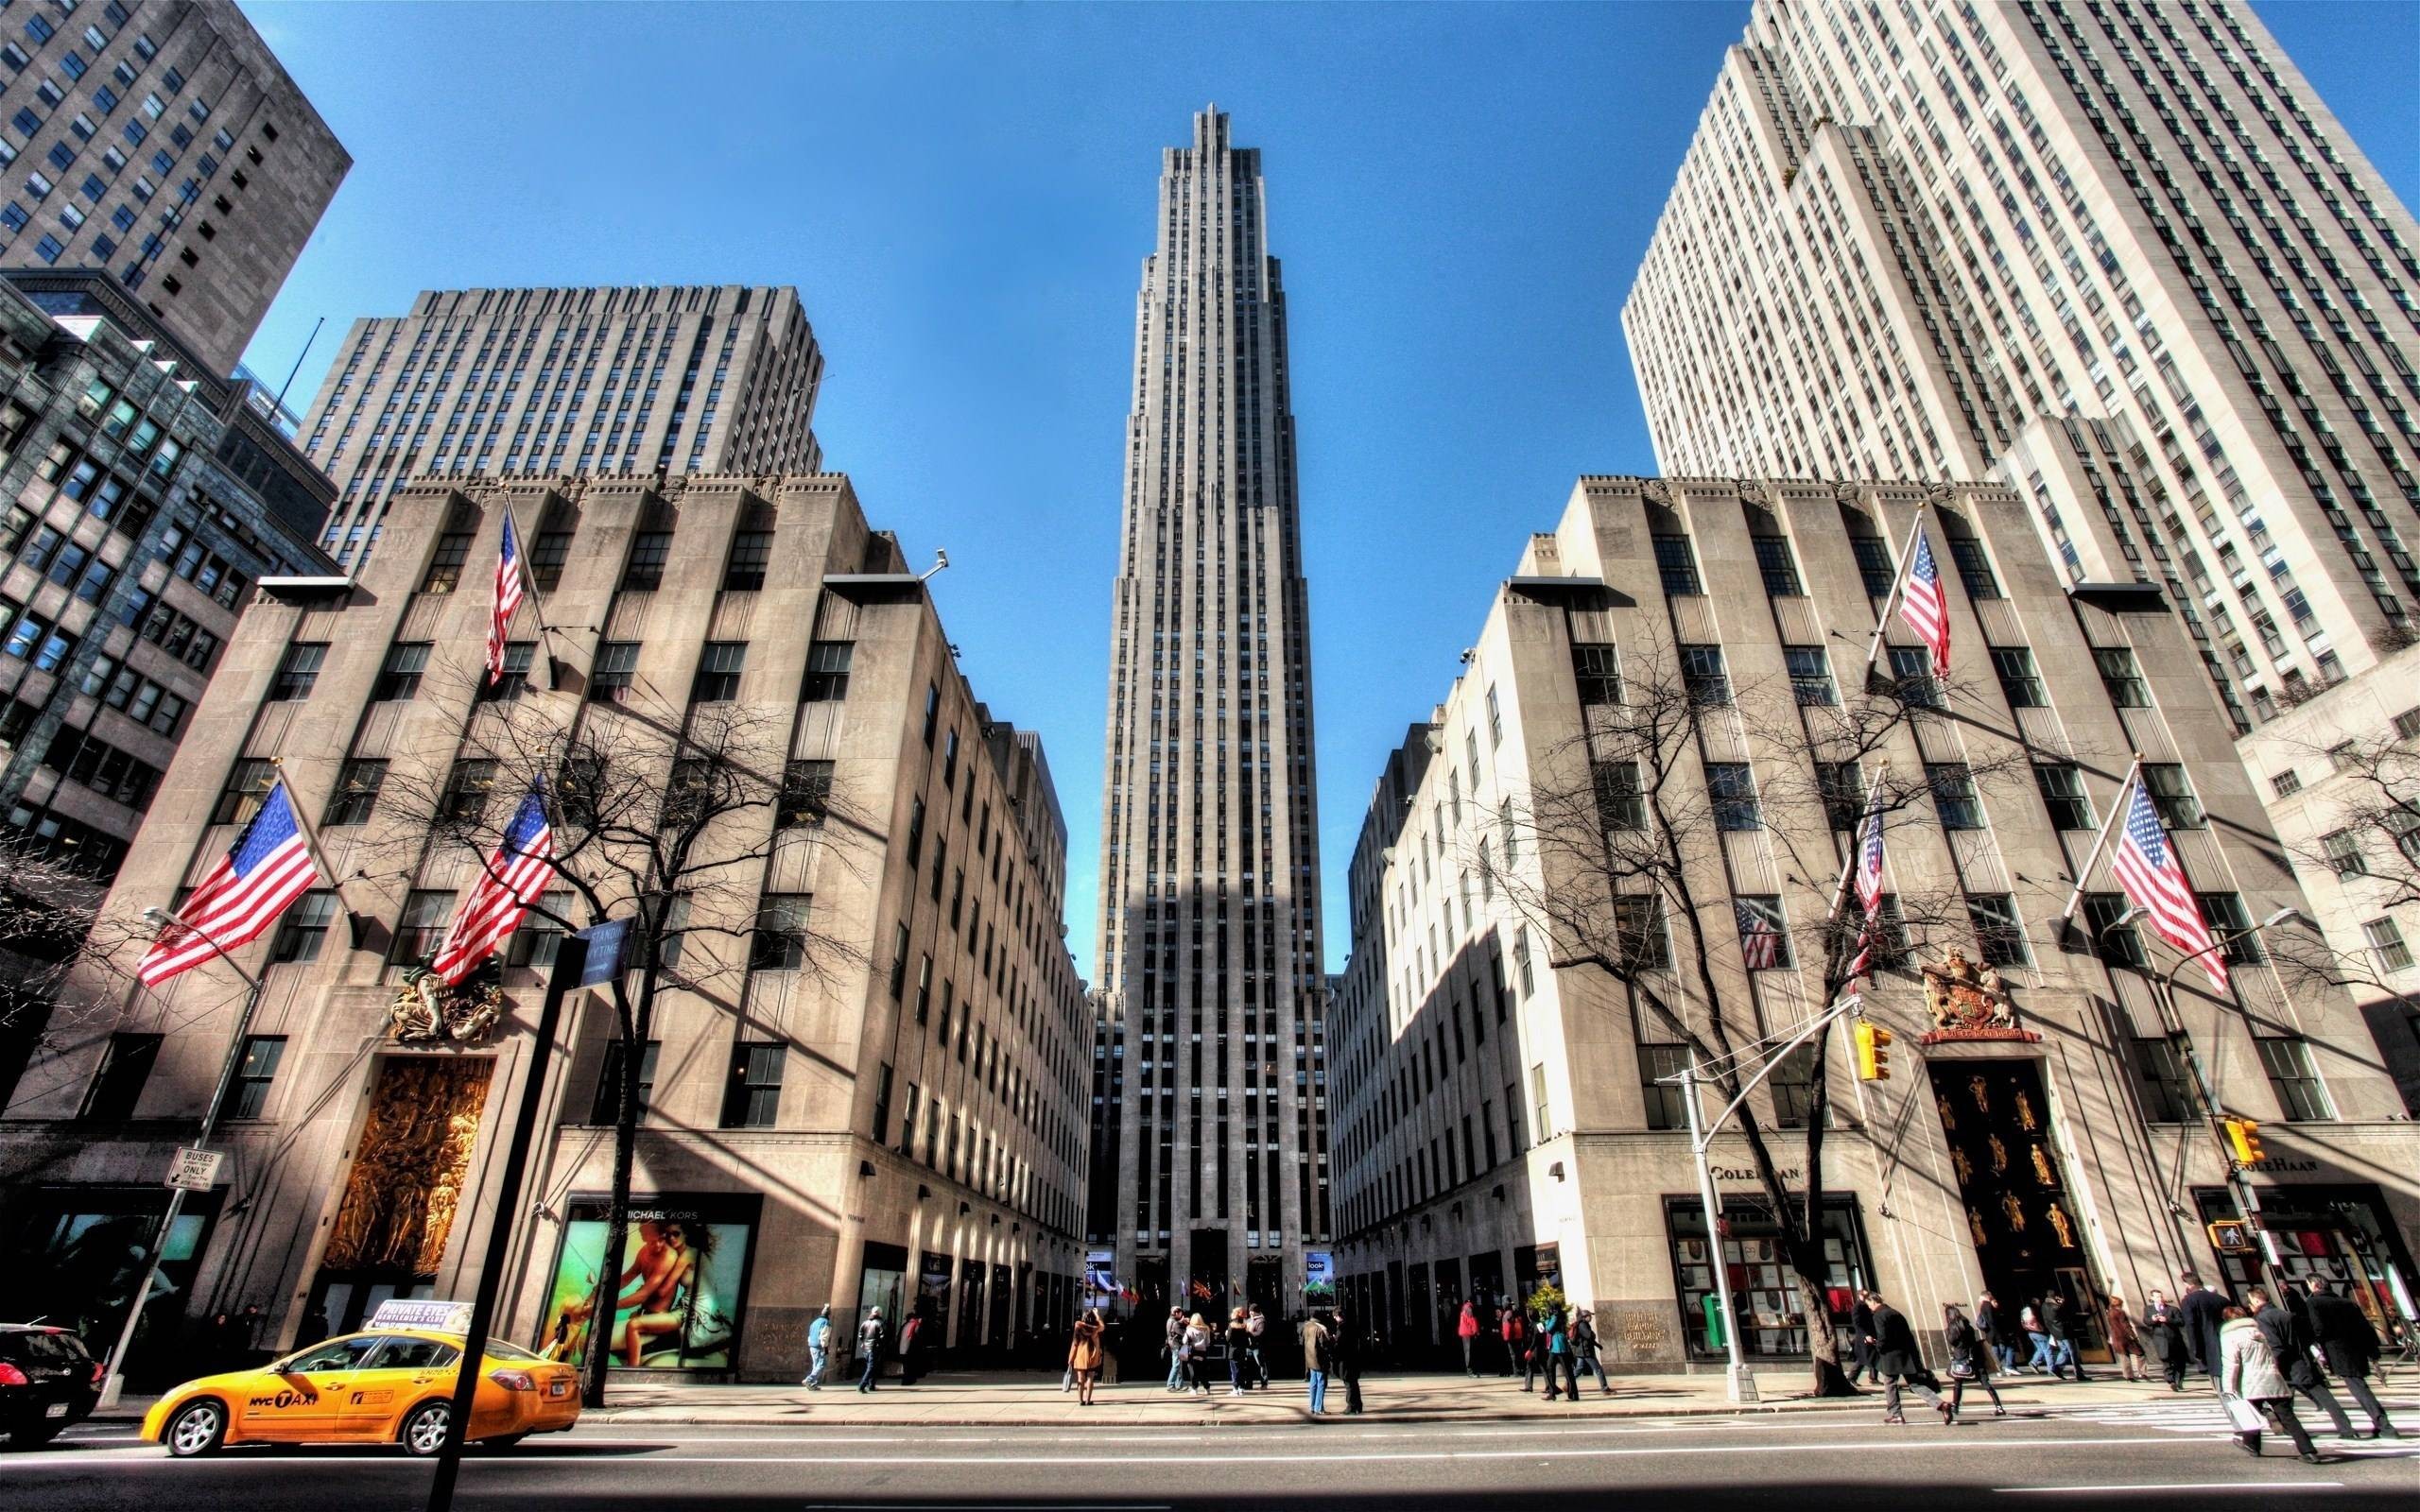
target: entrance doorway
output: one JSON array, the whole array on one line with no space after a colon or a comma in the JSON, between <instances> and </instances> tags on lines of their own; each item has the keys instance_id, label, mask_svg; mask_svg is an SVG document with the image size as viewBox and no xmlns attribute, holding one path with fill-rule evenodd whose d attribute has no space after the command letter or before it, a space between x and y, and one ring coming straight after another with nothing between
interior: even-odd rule
<instances>
[{"instance_id":1,"label":"entrance doorway","mask_svg":"<svg viewBox=\"0 0 2420 1512\"><path fill-rule=\"evenodd\" d=\"M2108 1360L2100 1301L2105 1291L2095 1278L2054 1137L2039 1062L2031 1059L1949 1059L1931 1061L1927 1070L1979 1268L2004 1316L2014 1318L2025 1306L2055 1307L2082 1358Z\"/></svg>"}]
</instances>

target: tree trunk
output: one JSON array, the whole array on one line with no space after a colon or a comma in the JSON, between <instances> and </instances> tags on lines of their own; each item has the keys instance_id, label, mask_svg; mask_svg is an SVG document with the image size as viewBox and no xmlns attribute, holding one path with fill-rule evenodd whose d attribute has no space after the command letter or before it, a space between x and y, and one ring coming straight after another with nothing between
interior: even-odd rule
<instances>
[{"instance_id":1,"label":"tree trunk","mask_svg":"<svg viewBox=\"0 0 2420 1512\"><path fill-rule=\"evenodd\" d=\"M1808 1245L1790 1245L1788 1251L1798 1291L1802 1314L1806 1321L1812 1380L1809 1394L1816 1397L1858 1397L1861 1395L1841 1366L1838 1335L1831 1326L1828 1301L1820 1284L1810 1278L1822 1275L1825 1264L1820 1239Z\"/></svg>"}]
</instances>

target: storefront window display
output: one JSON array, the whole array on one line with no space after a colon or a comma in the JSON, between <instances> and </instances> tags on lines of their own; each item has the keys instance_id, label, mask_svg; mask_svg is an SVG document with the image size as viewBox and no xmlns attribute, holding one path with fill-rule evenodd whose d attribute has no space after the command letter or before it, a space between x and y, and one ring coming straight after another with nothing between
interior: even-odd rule
<instances>
[{"instance_id":1,"label":"storefront window display","mask_svg":"<svg viewBox=\"0 0 2420 1512\"><path fill-rule=\"evenodd\" d=\"M2382 1336L2394 1337L2394 1324L2409 1325L2417 1320L2412 1264L2376 1185L2314 1183L2259 1187L2261 1220L2276 1245L2278 1273L2291 1284L2316 1276L2332 1281L2339 1293L2355 1300ZM2229 1291L2238 1296L2248 1286L2262 1284L2257 1252L2221 1254L2220 1266ZM2232 1190L2198 1187L2194 1194L2204 1224L2240 1217Z\"/></svg>"},{"instance_id":2,"label":"storefront window display","mask_svg":"<svg viewBox=\"0 0 2420 1512\"><path fill-rule=\"evenodd\" d=\"M1806 1324L1791 1272L1783 1255L1777 1220L1762 1197L1728 1194L1721 1200L1725 1228L1722 1248L1743 1354L1753 1358L1803 1357L1808 1353ZM1665 1198L1666 1215L1684 1332L1691 1358L1719 1359L1727 1349L1702 1203L1692 1196ZM1837 1319L1844 1320L1854 1290L1871 1284L1856 1197L1847 1194L1830 1194L1824 1203L1823 1243L1827 1270L1820 1281Z\"/></svg>"},{"instance_id":3,"label":"storefront window display","mask_svg":"<svg viewBox=\"0 0 2420 1512\"><path fill-rule=\"evenodd\" d=\"M674 1195L632 1197L620 1263L610 1269L604 1264L607 1204L603 1198L573 1199L536 1348L550 1358L580 1363L594 1336L601 1292L611 1292L610 1366L618 1369L727 1371L735 1366L760 1202L754 1194Z\"/></svg>"},{"instance_id":4,"label":"storefront window display","mask_svg":"<svg viewBox=\"0 0 2420 1512\"><path fill-rule=\"evenodd\" d=\"M8 1276L15 1308L9 1321L35 1319L75 1330L97 1354L113 1344L142 1277L144 1262L165 1205L165 1189L48 1188L21 1193L12 1200L0 1229L0 1275ZM203 1313L190 1295L220 1194L216 1190L191 1196L168 1236L129 1360L129 1375L142 1385L175 1380L182 1364L184 1323Z\"/></svg>"}]
</instances>

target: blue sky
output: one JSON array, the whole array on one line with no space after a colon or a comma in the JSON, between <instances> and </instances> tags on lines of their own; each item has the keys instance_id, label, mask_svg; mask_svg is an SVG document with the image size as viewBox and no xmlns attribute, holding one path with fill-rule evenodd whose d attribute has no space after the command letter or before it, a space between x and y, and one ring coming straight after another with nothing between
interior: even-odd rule
<instances>
[{"instance_id":1,"label":"blue sky","mask_svg":"<svg viewBox=\"0 0 2420 1512\"><path fill-rule=\"evenodd\" d=\"M1044 737L1071 829L1070 944L1090 970L1109 618L1136 283L1151 240L1159 148L1185 141L1189 113L1214 99L1265 158L1272 248L1286 265L1311 610L1329 961L1348 944L1341 875L1384 752L1438 696L1529 532L1552 526L1579 472L1653 471L1617 311L1721 58L1745 23L1745 3L1590 6L1163 6L382 5L248 1L245 9L354 154L355 166L249 352L251 368L282 378L320 316L329 321L293 389L302 408L351 318L401 312L424 286L720 283L797 284L828 357L818 423L828 459L918 562L949 549L935 596L979 697ZM2420 4L2299 1L2261 13L2409 204L2420 164L2411 93Z\"/></svg>"}]
</instances>

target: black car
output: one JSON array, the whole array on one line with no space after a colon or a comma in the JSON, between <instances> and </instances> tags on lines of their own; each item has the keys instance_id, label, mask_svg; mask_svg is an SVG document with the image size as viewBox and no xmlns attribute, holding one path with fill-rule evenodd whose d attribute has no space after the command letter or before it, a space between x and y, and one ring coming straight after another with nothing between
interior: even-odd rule
<instances>
[{"instance_id":1,"label":"black car","mask_svg":"<svg viewBox=\"0 0 2420 1512\"><path fill-rule=\"evenodd\" d=\"M88 1417L94 1411L101 1390L103 1372L78 1335L65 1330L39 1325L0 1324L0 1440L9 1448L29 1448L48 1441L66 1427Z\"/></svg>"}]
</instances>

